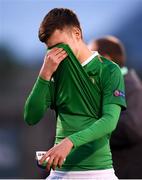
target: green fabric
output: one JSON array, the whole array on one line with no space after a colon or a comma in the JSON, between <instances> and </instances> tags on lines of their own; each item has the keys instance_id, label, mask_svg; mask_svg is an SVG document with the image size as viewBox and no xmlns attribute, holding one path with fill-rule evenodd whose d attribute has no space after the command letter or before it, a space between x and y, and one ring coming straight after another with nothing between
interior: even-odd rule
<instances>
[{"instance_id":1,"label":"green fabric","mask_svg":"<svg viewBox=\"0 0 142 180\"><path fill-rule=\"evenodd\" d=\"M102 117L98 120L96 121L87 128L84 129L69 136L69 138L73 143L75 147L78 147L89 142L94 141L108 134L109 135L116 127L119 117L121 109L121 107L115 104L108 104L103 106L102 115ZM112 110L113 108L113 112Z\"/></svg>"},{"instance_id":2,"label":"green fabric","mask_svg":"<svg viewBox=\"0 0 142 180\"><path fill-rule=\"evenodd\" d=\"M115 128L119 118L120 112L121 109L119 105L113 104L108 104L103 107L103 116L98 120L94 122L85 129L84 129L69 136L68 137L73 143L75 146L71 152L67 157L65 162L62 167L62 170L72 170L76 171L77 170L81 171L85 170L104 169L112 168L112 159L111 152L109 144L109 141L111 133ZM79 126L79 122L77 123L76 121L76 126L78 127ZM90 120L94 121L94 119L90 117Z\"/></svg>"},{"instance_id":3,"label":"green fabric","mask_svg":"<svg viewBox=\"0 0 142 180\"><path fill-rule=\"evenodd\" d=\"M117 123L120 112L120 105L124 110L126 106L124 91L124 84L121 72L118 66L105 58L96 56L89 63L82 67L80 63L74 55L68 45L60 44L56 47L62 47L67 51L68 57L63 61L60 64L53 76L54 82L48 81L44 80L39 76L25 106L25 119L30 124L34 124L38 122L45 112L46 109L51 106L55 109L57 116L57 124L56 139L55 143L58 143L67 136L73 143L74 147L60 170L77 170L106 169L112 167L112 159L109 144L109 140L111 133L115 128ZM40 89L43 84L46 91L40 90L43 92L36 92L36 89ZM115 91L119 91L119 95L114 93ZM45 81L42 85L41 80ZM37 108L35 113L34 106ZM32 102L36 101L36 105ZM35 117L37 114L38 118Z\"/></svg>"},{"instance_id":4,"label":"green fabric","mask_svg":"<svg viewBox=\"0 0 142 180\"><path fill-rule=\"evenodd\" d=\"M54 85L52 81L47 81L43 79L40 77L38 77L25 103L24 110L24 118L25 122L29 124L29 125L33 125L39 122L45 113L47 109L47 108L52 107L53 97L54 96L53 93Z\"/></svg>"}]
</instances>

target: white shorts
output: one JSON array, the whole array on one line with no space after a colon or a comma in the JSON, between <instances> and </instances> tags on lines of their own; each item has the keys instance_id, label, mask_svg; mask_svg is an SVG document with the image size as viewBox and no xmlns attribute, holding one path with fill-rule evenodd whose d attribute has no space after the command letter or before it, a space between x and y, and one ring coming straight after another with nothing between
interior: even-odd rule
<instances>
[{"instance_id":1,"label":"white shorts","mask_svg":"<svg viewBox=\"0 0 142 180\"><path fill-rule=\"evenodd\" d=\"M50 175L45 179L48 180L54 180L52 179L60 180L60 179L64 180L71 179L76 180L74 179L81 180L83 179L86 180L92 179L97 180L118 180L118 178L116 176L113 168L109 169L101 170L96 170L80 171L62 171L54 170L56 171L51 170Z\"/></svg>"}]
</instances>

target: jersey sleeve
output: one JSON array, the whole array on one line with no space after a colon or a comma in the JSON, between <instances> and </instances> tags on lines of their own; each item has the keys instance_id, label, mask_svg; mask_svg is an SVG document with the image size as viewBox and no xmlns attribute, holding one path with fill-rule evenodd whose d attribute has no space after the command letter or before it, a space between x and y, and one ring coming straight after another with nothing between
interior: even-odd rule
<instances>
[{"instance_id":1,"label":"jersey sleeve","mask_svg":"<svg viewBox=\"0 0 142 180\"><path fill-rule=\"evenodd\" d=\"M48 108L53 108L54 94L54 82L45 80L39 76L38 77L27 99L26 100L24 107L24 119L27 124L32 125L33 125L39 122L45 113Z\"/></svg>"},{"instance_id":2,"label":"jersey sleeve","mask_svg":"<svg viewBox=\"0 0 142 180\"><path fill-rule=\"evenodd\" d=\"M116 104L121 106L122 110L124 110L126 109L126 105L125 92L124 81L123 76L120 69L115 63L112 63L108 65L102 70L101 76L100 80L101 78L102 95L102 105L111 104Z\"/></svg>"},{"instance_id":3,"label":"jersey sleeve","mask_svg":"<svg viewBox=\"0 0 142 180\"><path fill-rule=\"evenodd\" d=\"M103 137L108 134L112 134L110 133L115 129L118 122L119 116L120 116L121 108L119 105L113 104L108 104L103 106L102 115L102 117L96 121L90 126L87 128L80 131L74 133L67 137L73 142L74 148L98 139ZM113 112L112 110L113 108Z\"/></svg>"}]
</instances>

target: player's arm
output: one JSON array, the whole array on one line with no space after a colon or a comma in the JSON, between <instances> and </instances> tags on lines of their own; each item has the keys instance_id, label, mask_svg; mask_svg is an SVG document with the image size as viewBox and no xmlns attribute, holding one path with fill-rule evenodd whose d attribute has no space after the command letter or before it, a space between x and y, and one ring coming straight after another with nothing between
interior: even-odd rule
<instances>
[{"instance_id":1,"label":"player's arm","mask_svg":"<svg viewBox=\"0 0 142 180\"><path fill-rule=\"evenodd\" d=\"M98 139L106 135L106 134L110 134L116 127L119 117L121 111L121 107L119 105L113 104L108 104L103 107L103 114L101 118L95 122L90 126L87 128L83 130L73 134L68 137L73 143L74 145L74 147L76 147L87 143ZM93 119L92 120L93 122Z\"/></svg>"},{"instance_id":2,"label":"player's arm","mask_svg":"<svg viewBox=\"0 0 142 180\"><path fill-rule=\"evenodd\" d=\"M102 73L101 78L103 99L102 108L102 114L101 118L94 122L92 125L85 129L75 133L67 137L73 142L74 146L74 147L79 146L98 139L101 138L106 135L111 133L116 127L119 117L121 110L121 108L125 108L126 106L125 102L124 89L124 83L122 75L120 70L117 66L112 64L112 67L106 68Z\"/></svg>"},{"instance_id":3,"label":"player's arm","mask_svg":"<svg viewBox=\"0 0 142 180\"><path fill-rule=\"evenodd\" d=\"M54 102L54 83L50 80L53 73L57 68L59 64L67 55L67 53L61 48L54 48L45 56L44 61L38 77L33 87L31 92L28 97L25 103L24 110L24 119L29 125L33 125L40 121L40 120L43 116L48 108L52 106Z\"/></svg>"},{"instance_id":4,"label":"player's arm","mask_svg":"<svg viewBox=\"0 0 142 180\"><path fill-rule=\"evenodd\" d=\"M52 93L51 95L52 87L53 86L54 86L53 82L45 80L39 76L38 77L27 99L25 103L24 110L24 119L29 125L33 125L40 121L40 120L43 116L47 109L51 106L53 98Z\"/></svg>"}]
</instances>

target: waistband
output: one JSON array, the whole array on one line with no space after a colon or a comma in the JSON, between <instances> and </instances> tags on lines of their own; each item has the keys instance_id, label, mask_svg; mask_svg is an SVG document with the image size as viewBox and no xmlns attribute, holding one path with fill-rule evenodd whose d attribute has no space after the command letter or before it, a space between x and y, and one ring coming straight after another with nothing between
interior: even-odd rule
<instances>
[{"instance_id":1,"label":"waistband","mask_svg":"<svg viewBox=\"0 0 142 180\"><path fill-rule=\"evenodd\" d=\"M88 175L86 174L92 175L90 174L94 175L105 174L109 174L114 173L114 169L112 168L110 169L105 169L101 170L103 169L99 170L94 170L80 171L67 171L53 170L51 168L51 172L53 172L59 174L65 174L72 175L70 174L75 175L84 175L82 174Z\"/></svg>"}]
</instances>

